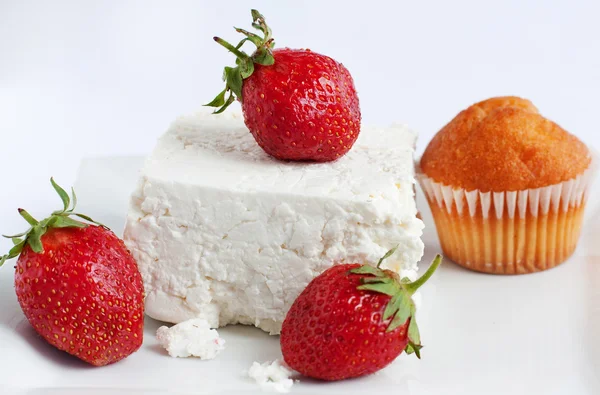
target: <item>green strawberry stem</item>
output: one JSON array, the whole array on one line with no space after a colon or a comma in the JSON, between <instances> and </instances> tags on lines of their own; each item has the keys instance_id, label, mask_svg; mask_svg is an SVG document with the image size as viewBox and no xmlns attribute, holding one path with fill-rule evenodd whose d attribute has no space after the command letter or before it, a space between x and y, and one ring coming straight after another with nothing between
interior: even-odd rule
<instances>
[{"instance_id":1,"label":"green strawberry stem","mask_svg":"<svg viewBox=\"0 0 600 395\"><path fill-rule=\"evenodd\" d=\"M419 278L415 281L407 284L406 283L404 287L411 295L415 293L424 283L428 281L440 265L442 262L442 256L438 253L425 273Z\"/></svg>"},{"instance_id":2,"label":"green strawberry stem","mask_svg":"<svg viewBox=\"0 0 600 395\"><path fill-rule=\"evenodd\" d=\"M3 235L3 237L12 239L14 246L9 252L0 258L0 267L9 259L17 257L22 251L25 245L29 245L32 250L37 253L43 252L43 246L40 238L51 228L65 228L69 227L84 228L89 224L70 218L72 215L101 226L105 226L85 215L74 212L77 202L77 198L73 189L71 189L71 197L51 178L51 183L54 189L61 198L63 205L63 209L55 211L47 218L39 222L25 210L21 208L18 209L19 214L24 218L31 227L26 231L12 236Z\"/></svg>"},{"instance_id":3,"label":"green strawberry stem","mask_svg":"<svg viewBox=\"0 0 600 395\"><path fill-rule=\"evenodd\" d=\"M219 37L212 37L216 42L225 48L236 56L236 67L225 67L223 75L223 79L226 84L225 89L218 94L213 100L204 106L215 107L214 113L217 114L222 112L237 99L242 101L242 92L243 80L249 78L253 73L255 64L267 66L274 64L274 57L272 51L274 44L271 30L266 23L264 18L258 11L253 9L251 13L253 20L252 26L263 34L262 37L258 35L239 28L234 28L237 32L246 36L235 46ZM247 42L252 42L257 48L251 56L239 49Z\"/></svg>"}]
</instances>

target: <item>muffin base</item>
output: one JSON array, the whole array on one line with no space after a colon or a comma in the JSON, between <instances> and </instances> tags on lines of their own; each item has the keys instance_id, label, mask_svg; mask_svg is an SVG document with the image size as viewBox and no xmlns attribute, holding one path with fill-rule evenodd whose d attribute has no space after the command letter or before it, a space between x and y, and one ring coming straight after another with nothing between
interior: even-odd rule
<instances>
[{"instance_id":1,"label":"muffin base","mask_svg":"<svg viewBox=\"0 0 600 395\"><path fill-rule=\"evenodd\" d=\"M537 272L557 266L571 256L576 248L581 232L585 207L591 184L598 168L598 159L595 155L590 166L583 174L565 182L537 189L503 192L468 191L439 183L420 172L417 176L430 206L444 255L458 264L472 270L496 274L519 274Z\"/></svg>"},{"instance_id":2,"label":"muffin base","mask_svg":"<svg viewBox=\"0 0 600 395\"><path fill-rule=\"evenodd\" d=\"M446 257L460 265L472 270L495 274L521 274L547 270L560 264L572 255L575 250L581 232L585 203L565 211L550 212L545 215L535 216L528 212L525 217L499 218L492 216L485 218L479 213L472 217L467 214L458 214L456 210L449 214L445 208L441 208L433 201L430 205L443 251Z\"/></svg>"}]
</instances>

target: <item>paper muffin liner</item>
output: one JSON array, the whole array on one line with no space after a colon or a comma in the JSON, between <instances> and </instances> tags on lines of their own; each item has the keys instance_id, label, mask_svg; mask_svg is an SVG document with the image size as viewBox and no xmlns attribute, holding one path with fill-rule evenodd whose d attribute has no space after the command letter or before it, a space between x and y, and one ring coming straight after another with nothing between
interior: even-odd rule
<instances>
[{"instance_id":1,"label":"paper muffin liner","mask_svg":"<svg viewBox=\"0 0 600 395\"><path fill-rule=\"evenodd\" d=\"M575 250L581 231L584 210L592 182L597 171L599 162L596 156L585 172L572 180L540 188L506 192L483 192L479 190L468 191L439 183L420 172L417 177L428 200L444 254L450 259L464 267L477 271L500 274L529 273L549 269L565 261Z\"/></svg>"}]
</instances>

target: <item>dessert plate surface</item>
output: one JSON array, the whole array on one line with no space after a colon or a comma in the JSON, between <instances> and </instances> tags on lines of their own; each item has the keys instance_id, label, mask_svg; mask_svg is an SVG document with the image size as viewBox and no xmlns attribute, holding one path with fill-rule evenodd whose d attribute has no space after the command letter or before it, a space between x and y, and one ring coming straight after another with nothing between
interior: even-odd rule
<instances>
[{"instance_id":1,"label":"dessert plate surface","mask_svg":"<svg viewBox=\"0 0 600 395\"><path fill-rule=\"evenodd\" d=\"M519 276L497 276L473 273L447 261L423 288L423 307L418 315L424 346L420 362L413 356L403 355L382 372L369 377L337 383L323 383L300 377L290 393L297 394L340 394L389 393L414 395L461 394L600 394L600 296L600 192L597 180L586 210L586 223L579 246L574 256L566 263L546 272ZM93 368L51 347L38 337L23 316L14 293L11 263L0 271L0 393L42 395L169 394L259 394L264 392L243 374L254 361L266 361L281 357L278 340L255 328L238 326L218 330L227 343L225 350L212 361L170 358L158 345L154 335L161 323L147 317L144 344L140 350L122 362L102 368ZM130 193L134 188L143 159L139 157L114 157L83 160L75 187L78 193L80 211L100 220L120 235L123 228ZM419 190L418 204L427 226L424 236L426 252L421 265L422 271L440 249L427 205Z\"/></svg>"}]
</instances>

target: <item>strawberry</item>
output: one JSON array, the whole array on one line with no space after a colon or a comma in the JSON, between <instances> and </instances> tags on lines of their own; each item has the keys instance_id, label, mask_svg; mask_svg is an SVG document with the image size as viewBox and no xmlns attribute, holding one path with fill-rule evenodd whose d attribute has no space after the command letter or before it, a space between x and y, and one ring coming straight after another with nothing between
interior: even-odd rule
<instances>
[{"instance_id":1,"label":"strawberry","mask_svg":"<svg viewBox=\"0 0 600 395\"><path fill-rule=\"evenodd\" d=\"M281 49L273 50L274 42L264 18L258 11L252 9L253 27L262 32L262 36L237 28L237 32L244 34L245 38L235 47L222 39L215 36L215 41L237 56L236 67L226 67L224 73L226 87L208 106L217 107L216 114L224 111L236 98L241 102L245 123L259 145L269 154L277 159L286 160L326 162L335 160L348 152L356 141L360 131L361 114L357 95L352 77L345 67L330 57L313 52L307 49ZM258 47L252 55L248 55L240 49L247 40Z\"/></svg>"},{"instance_id":2,"label":"strawberry","mask_svg":"<svg viewBox=\"0 0 600 395\"><path fill-rule=\"evenodd\" d=\"M76 197L73 190L72 201L63 189L51 180L52 185L63 201L63 209L55 212L44 221L37 221L25 210L19 209L19 213L31 226L27 232L11 237L15 244L9 253L1 258L0 265L8 259L19 256L15 274L15 288L17 297L24 314L38 334L52 345L93 365L100 366L119 361L139 349L143 336L143 306L144 294L142 280L135 261L121 240L107 228L95 222L88 217L74 212ZM93 224L86 224L70 217L75 215Z\"/></svg>"},{"instance_id":3,"label":"strawberry","mask_svg":"<svg viewBox=\"0 0 600 395\"><path fill-rule=\"evenodd\" d=\"M329 381L339 380L371 374L387 366L405 350L409 354L414 353L420 358L421 345L419 332L415 318L415 306L410 296L430 278L441 262L439 254L424 275L412 284L408 279L400 280L396 273L378 268L385 259L394 253L394 248L382 258L377 267L357 264L341 264L332 267L313 280L294 302L283 323L280 340L284 360L291 368L306 376Z\"/></svg>"}]
</instances>

